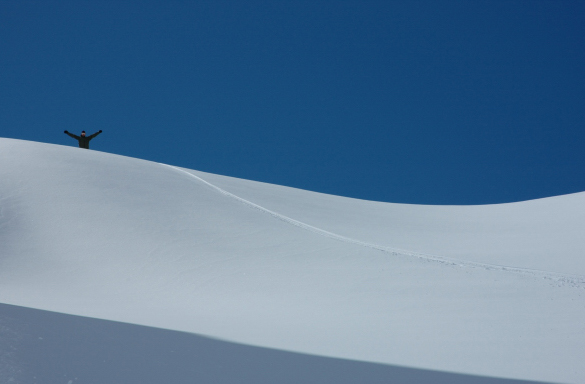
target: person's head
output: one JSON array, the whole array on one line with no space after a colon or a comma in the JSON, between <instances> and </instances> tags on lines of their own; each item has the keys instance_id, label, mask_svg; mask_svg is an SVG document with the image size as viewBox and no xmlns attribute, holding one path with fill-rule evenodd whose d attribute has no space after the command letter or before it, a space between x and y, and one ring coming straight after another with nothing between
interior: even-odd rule
<instances>
[{"instance_id":1,"label":"person's head","mask_svg":"<svg viewBox=\"0 0 585 384\"><path fill-rule=\"evenodd\" d=\"M85 131L82 131L81 134L81 136L85 136L86 135Z\"/></svg>"}]
</instances>

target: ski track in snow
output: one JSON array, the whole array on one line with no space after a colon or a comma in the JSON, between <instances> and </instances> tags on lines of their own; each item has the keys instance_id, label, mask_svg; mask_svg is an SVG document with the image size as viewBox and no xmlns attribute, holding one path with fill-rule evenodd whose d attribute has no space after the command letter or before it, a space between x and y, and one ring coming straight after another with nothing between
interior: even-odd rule
<instances>
[{"instance_id":1,"label":"ski track in snow","mask_svg":"<svg viewBox=\"0 0 585 384\"><path fill-rule=\"evenodd\" d=\"M185 174L206 185L226 196L269 215L276 219L319 235L340 241L373 249L397 256L415 257L424 260L452 266L478 268L486 270L507 272L549 280L556 286L566 286L577 288L585 289L585 277L578 275L570 275L544 271L514 267L461 260L410 251L395 248L361 241L333 233L310 225L291 218L270 210L231 193L187 171L171 165L160 163L160 164Z\"/></svg>"}]
</instances>

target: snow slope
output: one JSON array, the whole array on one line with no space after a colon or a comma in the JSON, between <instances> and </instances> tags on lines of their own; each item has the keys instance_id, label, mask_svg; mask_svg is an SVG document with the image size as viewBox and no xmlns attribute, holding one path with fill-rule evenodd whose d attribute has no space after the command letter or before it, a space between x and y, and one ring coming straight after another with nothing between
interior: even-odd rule
<instances>
[{"instance_id":1,"label":"snow slope","mask_svg":"<svg viewBox=\"0 0 585 384\"><path fill-rule=\"evenodd\" d=\"M419 206L362 201L215 175L93 151L0 138L0 303L193 333L242 344L322 356L457 373L552 382L585 382L585 254L585 193L510 204L479 206Z\"/></svg>"}]
</instances>

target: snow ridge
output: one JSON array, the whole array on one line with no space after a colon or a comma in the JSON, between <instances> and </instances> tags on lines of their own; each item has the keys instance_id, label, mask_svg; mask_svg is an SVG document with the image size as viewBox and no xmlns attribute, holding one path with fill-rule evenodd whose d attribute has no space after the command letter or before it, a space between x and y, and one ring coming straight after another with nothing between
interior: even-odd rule
<instances>
[{"instance_id":1,"label":"snow ridge","mask_svg":"<svg viewBox=\"0 0 585 384\"><path fill-rule=\"evenodd\" d=\"M270 210L231 193L185 170L168 164L158 163L185 174L206 185L226 196L271 216L274 218L318 235L344 242L369 248L384 252L396 256L415 257L426 261L439 263L445 265L460 267L480 268L486 270L500 271L524 275L535 278L539 278L549 280L556 286L567 286L575 288L585 289L585 276L563 274L551 272L500 265L482 263L460 260L439 256L409 251L362 241L337 234L315 227Z\"/></svg>"}]
</instances>

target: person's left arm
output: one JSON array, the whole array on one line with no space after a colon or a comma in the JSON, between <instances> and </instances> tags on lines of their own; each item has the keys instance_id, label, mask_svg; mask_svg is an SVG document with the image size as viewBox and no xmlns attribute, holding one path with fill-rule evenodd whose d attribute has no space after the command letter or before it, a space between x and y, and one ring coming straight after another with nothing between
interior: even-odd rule
<instances>
[{"instance_id":1,"label":"person's left arm","mask_svg":"<svg viewBox=\"0 0 585 384\"><path fill-rule=\"evenodd\" d=\"M102 130L99 130L99 131L89 136L88 137L89 140L93 139L95 137L101 133L102 133Z\"/></svg>"}]
</instances>

